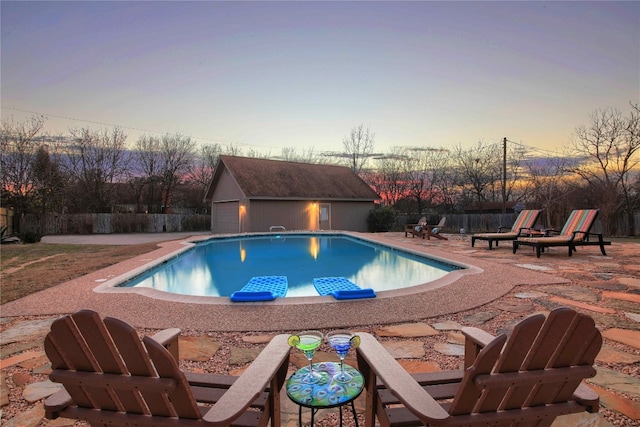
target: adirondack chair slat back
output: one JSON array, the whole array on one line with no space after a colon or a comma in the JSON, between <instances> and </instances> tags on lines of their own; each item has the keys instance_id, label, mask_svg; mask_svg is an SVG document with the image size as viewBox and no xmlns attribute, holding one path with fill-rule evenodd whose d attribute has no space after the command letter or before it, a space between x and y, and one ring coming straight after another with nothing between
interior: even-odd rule
<instances>
[{"instance_id":1,"label":"adirondack chair slat back","mask_svg":"<svg viewBox=\"0 0 640 427\"><path fill-rule=\"evenodd\" d=\"M584 232L589 232L589 231L599 212L597 209L591 209L589 210L576 210L572 211L563 228L561 231L560 235L565 236L571 236L573 232L577 231ZM578 233L575 238L575 240L583 240L584 234Z\"/></svg>"},{"instance_id":2,"label":"adirondack chair slat back","mask_svg":"<svg viewBox=\"0 0 640 427\"><path fill-rule=\"evenodd\" d=\"M85 372L104 372L94 354L88 345L77 325L76 321L81 322L95 322L91 312L82 311L77 313L75 317L67 316L57 320L52 324L51 329L45 340L45 351L52 363L52 369L71 370ZM120 405L117 396L100 386L93 387L89 384L81 385L74 383L64 383L65 387L78 406L103 409L114 411L122 410L122 405ZM106 344L101 349L110 348Z\"/></svg>"},{"instance_id":3,"label":"adirondack chair slat back","mask_svg":"<svg viewBox=\"0 0 640 427\"><path fill-rule=\"evenodd\" d=\"M533 407L570 400L572 395L583 379L595 375L595 370L592 366L602 344L602 338L592 319L567 308L553 310L547 319L542 315L536 315L522 321L518 324L508 338L504 335L497 337L481 350L472 366L466 369L460 388L449 410L450 415L461 415Z\"/></svg>"},{"instance_id":4,"label":"adirondack chair slat back","mask_svg":"<svg viewBox=\"0 0 640 427\"><path fill-rule=\"evenodd\" d=\"M474 381L475 377L479 375L491 373L500 355L501 350L507 338L504 334L490 342L478 355L473 365L467 371L463 379L458 392L448 412L452 415L462 415L479 412L476 408L479 402L488 395L481 389L475 386Z\"/></svg>"},{"instance_id":5,"label":"adirondack chair slat back","mask_svg":"<svg viewBox=\"0 0 640 427\"><path fill-rule=\"evenodd\" d=\"M135 330L129 325L119 320L111 318L101 319L97 313L87 310L83 310L57 320L52 325L51 331L45 339L45 351L52 363L53 371L50 377L62 383L74 402L81 408L89 408L130 413L194 419L201 419L201 414L187 384L186 378L169 352L159 344L154 342L159 348L153 347L154 357L152 361L146 349L152 346L142 343ZM136 377L141 379L166 378L176 380L171 382L158 383L158 387L142 387L138 390L130 384L135 383ZM104 374L115 374L106 385L102 380L92 387L92 381L86 378L87 373ZM172 384L176 387L162 387L162 384ZM161 368L153 365L156 360L160 362ZM78 375L73 375L74 371L78 371Z\"/></svg>"},{"instance_id":6,"label":"adirondack chair slat back","mask_svg":"<svg viewBox=\"0 0 640 427\"><path fill-rule=\"evenodd\" d=\"M547 365L546 368L563 368L571 366L590 366L593 364L602 344L602 338L592 318L586 316L576 315L571 320L571 325L567 329L563 341L559 343L557 352ZM582 379L575 378L572 381L568 380L554 388L552 384L544 384L540 386L535 396L532 396L531 405L540 405L545 403L569 400Z\"/></svg>"},{"instance_id":7,"label":"adirondack chair slat back","mask_svg":"<svg viewBox=\"0 0 640 427\"><path fill-rule=\"evenodd\" d=\"M120 355L125 362L131 375L142 377L150 377L171 378L175 379L178 385L174 391L178 390L193 401L191 407L177 406L169 397L167 390L158 389L157 391L142 391L140 394L151 414L166 417L175 417L197 419L201 416L189 387L185 387L186 381L176 362L166 349L160 345L165 356L172 361L174 370L169 374L166 368L163 373L159 372L157 366L152 361L147 353L148 346L142 344L135 329L121 320L107 317L104 322L119 350Z\"/></svg>"},{"instance_id":8,"label":"adirondack chair slat back","mask_svg":"<svg viewBox=\"0 0 640 427\"><path fill-rule=\"evenodd\" d=\"M522 210L516 220L512 227L511 232L518 232L522 228L532 228L535 224L541 210Z\"/></svg>"},{"instance_id":9,"label":"adirondack chair slat back","mask_svg":"<svg viewBox=\"0 0 640 427\"><path fill-rule=\"evenodd\" d=\"M144 343L154 364L159 376L163 378L175 378L177 381L177 387L169 393L162 396L164 398L169 398L179 417L183 418L198 419L202 416L193 396L187 380L182 372L180 371L176 361L164 347L149 337L143 337Z\"/></svg>"},{"instance_id":10,"label":"adirondack chair slat back","mask_svg":"<svg viewBox=\"0 0 640 427\"><path fill-rule=\"evenodd\" d=\"M522 365L528 354L531 344L535 339L538 332L544 323L545 318L542 314L531 317L520 323L515 327L503 350L503 355L508 353L509 357L502 357L497 361L495 371L497 373L519 372ZM477 409L477 412L485 412L498 409L502 401L509 390L508 386L501 389L492 389L488 396Z\"/></svg>"}]
</instances>

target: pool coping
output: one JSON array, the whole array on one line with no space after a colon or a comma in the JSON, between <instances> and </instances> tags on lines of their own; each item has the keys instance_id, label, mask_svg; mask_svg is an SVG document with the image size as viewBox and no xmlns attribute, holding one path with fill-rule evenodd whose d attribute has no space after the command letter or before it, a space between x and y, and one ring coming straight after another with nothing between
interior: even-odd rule
<instances>
[{"instance_id":1,"label":"pool coping","mask_svg":"<svg viewBox=\"0 0 640 427\"><path fill-rule=\"evenodd\" d=\"M188 247L191 240L209 238L210 235L160 243L159 249L86 275L68 282L2 305L2 316L62 315L86 308L98 311L101 315L117 317L139 327L155 329L171 327L207 331L290 331L302 328L331 328L394 323L428 318L471 309L488 303L504 295L519 285L568 283L567 279L548 273L529 270L489 259L464 255L471 250L458 250L444 242L430 242L422 239L402 238L402 233L352 233L357 237L425 254L437 258L473 266L479 269L472 274L465 274L450 282L434 286L411 288L419 291L408 293L402 290L380 292L380 298L338 301L329 296L295 297L295 303L289 303L284 300L256 303L213 303L212 297L180 296L171 300L153 298L143 293L95 293L94 289L113 279L141 268L151 262L173 256L176 250ZM513 264L517 263L519 256L514 255Z\"/></svg>"}]
</instances>

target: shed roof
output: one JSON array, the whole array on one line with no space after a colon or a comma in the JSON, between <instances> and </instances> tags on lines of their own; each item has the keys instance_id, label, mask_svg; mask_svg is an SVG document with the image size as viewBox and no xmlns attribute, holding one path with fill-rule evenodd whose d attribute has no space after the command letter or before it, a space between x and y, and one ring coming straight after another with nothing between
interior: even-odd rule
<instances>
[{"instance_id":1,"label":"shed roof","mask_svg":"<svg viewBox=\"0 0 640 427\"><path fill-rule=\"evenodd\" d=\"M313 164L221 155L206 200L210 200L217 181L223 168L228 170L245 196L249 198L273 198L294 199L375 200L380 199L376 192L348 167L323 164Z\"/></svg>"}]
</instances>

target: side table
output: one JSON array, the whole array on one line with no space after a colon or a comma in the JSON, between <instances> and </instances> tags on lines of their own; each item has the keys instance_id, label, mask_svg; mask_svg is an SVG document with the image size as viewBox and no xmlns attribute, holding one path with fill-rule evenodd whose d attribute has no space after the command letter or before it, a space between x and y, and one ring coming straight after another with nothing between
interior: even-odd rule
<instances>
[{"instance_id":1,"label":"side table","mask_svg":"<svg viewBox=\"0 0 640 427\"><path fill-rule=\"evenodd\" d=\"M349 365L344 365L345 372L349 373L354 378L347 383L338 382L334 379L334 375L340 372L340 363L334 362L323 362L313 364L313 370L323 376L320 382L313 384L306 384L302 380L309 370L308 365L296 371L286 382L286 391L289 398L299 406L299 425L302 426L302 407L311 408L311 426L314 426L314 415L320 409L339 407L340 425L342 427L342 406L350 403L356 427L358 427L357 415L355 409L354 400L362 393L364 386L364 378L358 370Z\"/></svg>"}]
</instances>

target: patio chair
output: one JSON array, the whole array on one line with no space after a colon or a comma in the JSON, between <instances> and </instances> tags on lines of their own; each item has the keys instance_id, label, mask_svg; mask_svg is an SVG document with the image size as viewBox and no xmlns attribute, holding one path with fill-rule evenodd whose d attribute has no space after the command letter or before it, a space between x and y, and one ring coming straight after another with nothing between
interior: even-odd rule
<instances>
[{"instance_id":1,"label":"patio chair","mask_svg":"<svg viewBox=\"0 0 640 427\"><path fill-rule=\"evenodd\" d=\"M518 237L527 235L527 231L532 230L542 210L524 210L519 213L509 232L502 232L507 227L499 227L497 233L478 233L473 235L471 239L471 245L473 248L475 244L475 240L487 240L489 245L489 250L492 250L494 241L497 248L500 241L512 241L518 238Z\"/></svg>"},{"instance_id":2,"label":"patio chair","mask_svg":"<svg viewBox=\"0 0 640 427\"><path fill-rule=\"evenodd\" d=\"M416 236L428 239L429 241L432 236L444 240L449 240L440 234L441 229L443 228L446 222L446 217L442 217L437 225L428 225L427 222L426 217L422 217L417 224L405 224L405 238L410 232L414 238Z\"/></svg>"},{"instance_id":3,"label":"patio chair","mask_svg":"<svg viewBox=\"0 0 640 427\"><path fill-rule=\"evenodd\" d=\"M280 391L286 378L290 348L287 342L288 335L277 335L240 377L207 374L183 373L178 366L178 337L180 330L175 328L162 331L152 337L145 337L141 340L133 327L120 320L112 318L101 319L97 312L82 310L56 320L45 339L45 351L51 362L52 370L50 380L64 384L64 388L45 400L45 416L50 419L61 417L84 420L93 425L175 426L179 425L258 426L280 425ZM206 407L197 403L213 404Z\"/></svg>"},{"instance_id":4,"label":"patio chair","mask_svg":"<svg viewBox=\"0 0 640 427\"><path fill-rule=\"evenodd\" d=\"M604 241L602 233L591 233L589 232L599 212L596 208L588 210L573 210L561 231L553 230L546 230L548 234L557 234L543 237L520 237L513 241L513 253L515 254L520 245L533 246L536 250L536 255L538 259L545 248L549 247L568 246L568 256L572 256L577 246L599 246L601 251L602 255L606 256L605 245L611 245L610 241ZM589 241L590 236L596 236L598 241Z\"/></svg>"},{"instance_id":5,"label":"patio chair","mask_svg":"<svg viewBox=\"0 0 640 427\"><path fill-rule=\"evenodd\" d=\"M424 232L426 225L427 227L427 222L426 217L422 216L424 217L420 218L417 224L405 224L405 237L407 237L409 233L413 237L418 236L424 238L425 236Z\"/></svg>"},{"instance_id":6,"label":"patio chair","mask_svg":"<svg viewBox=\"0 0 640 427\"><path fill-rule=\"evenodd\" d=\"M440 234L445 225L446 221L446 217L443 216L438 224L434 226L426 226L427 229L430 237L435 237L442 240L448 240L448 238Z\"/></svg>"},{"instance_id":7,"label":"patio chair","mask_svg":"<svg viewBox=\"0 0 640 427\"><path fill-rule=\"evenodd\" d=\"M425 425L434 426L550 426L557 416L585 411L596 413L599 408L599 396L581 381L596 374L593 364L602 343L602 337L591 318L568 308L560 308L551 312L547 318L540 314L522 320L508 337L503 334L497 337L475 328L463 328L466 342L464 369L410 375L371 334L359 333L362 342L356 350L359 368L365 377L366 400L365 427L374 427L376 417L381 427Z\"/></svg>"}]
</instances>

